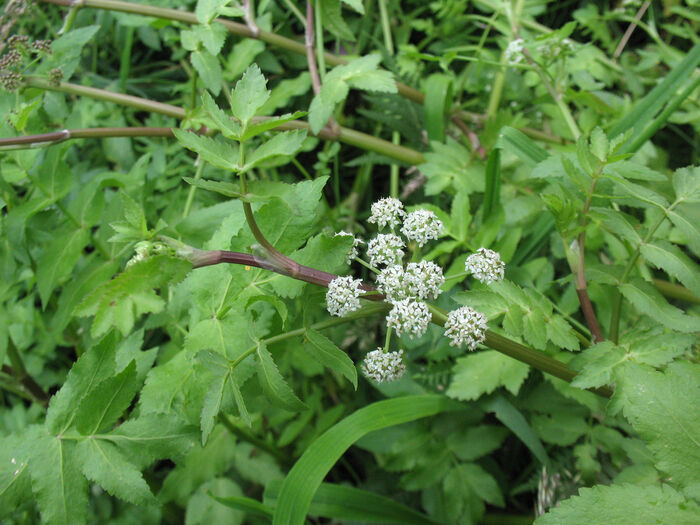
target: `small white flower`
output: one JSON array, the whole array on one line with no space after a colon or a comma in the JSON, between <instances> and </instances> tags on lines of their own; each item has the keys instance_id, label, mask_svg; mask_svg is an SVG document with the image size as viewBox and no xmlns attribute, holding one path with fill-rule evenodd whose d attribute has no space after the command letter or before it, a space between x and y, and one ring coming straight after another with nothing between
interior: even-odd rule
<instances>
[{"instance_id":1,"label":"small white flower","mask_svg":"<svg viewBox=\"0 0 700 525\"><path fill-rule=\"evenodd\" d=\"M497 252L482 247L475 253L471 255L466 259L465 266L465 271L473 274L475 278L481 282L488 284L495 281L501 281L504 277L505 263L501 260L500 256Z\"/></svg>"},{"instance_id":2,"label":"small white flower","mask_svg":"<svg viewBox=\"0 0 700 525\"><path fill-rule=\"evenodd\" d=\"M445 280L443 273L442 268L433 262L423 260L417 263L414 262L408 263L405 273L406 276L404 280L407 284L408 288L408 293L412 296L422 300L435 300L442 292L441 287Z\"/></svg>"},{"instance_id":3,"label":"small white flower","mask_svg":"<svg viewBox=\"0 0 700 525\"><path fill-rule=\"evenodd\" d=\"M346 277L338 277L334 279L329 283L326 295L327 310L332 315L342 317L348 314L359 309L361 305L359 301L361 280L352 278L350 275Z\"/></svg>"},{"instance_id":4,"label":"small white flower","mask_svg":"<svg viewBox=\"0 0 700 525\"><path fill-rule=\"evenodd\" d=\"M408 288L405 282L405 273L403 268L399 265L391 265L382 270L376 277L379 291L383 293L387 298L388 302L392 303L398 300L404 299L408 297Z\"/></svg>"},{"instance_id":5,"label":"small white flower","mask_svg":"<svg viewBox=\"0 0 700 525\"><path fill-rule=\"evenodd\" d=\"M367 222L378 224L377 225L380 230L388 225L393 230L403 219L406 215L400 200L391 197L378 200L371 205L371 215Z\"/></svg>"},{"instance_id":6,"label":"small white flower","mask_svg":"<svg viewBox=\"0 0 700 525\"><path fill-rule=\"evenodd\" d=\"M378 383L393 381L402 377L405 372L406 368L403 362L403 350L392 352L384 352L382 347L368 353L361 367L365 375Z\"/></svg>"},{"instance_id":7,"label":"small white flower","mask_svg":"<svg viewBox=\"0 0 700 525\"><path fill-rule=\"evenodd\" d=\"M341 231L336 233L335 232L335 236L342 236L346 237L349 236L353 238L353 244L346 257L346 261L349 265L358 255L358 249L357 249L360 244L364 242L359 238L355 237L352 233Z\"/></svg>"},{"instance_id":8,"label":"small white flower","mask_svg":"<svg viewBox=\"0 0 700 525\"><path fill-rule=\"evenodd\" d=\"M370 259L371 266L391 265L401 260L404 255L404 242L396 234L378 234L375 238L370 241L368 245L367 254Z\"/></svg>"},{"instance_id":9,"label":"small white flower","mask_svg":"<svg viewBox=\"0 0 700 525\"><path fill-rule=\"evenodd\" d=\"M474 350L478 344L485 340L485 332L487 329L487 317L467 305L456 310L449 312L445 324L445 335L451 339L450 346L459 346L466 343L467 349Z\"/></svg>"},{"instance_id":10,"label":"small white flower","mask_svg":"<svg viewBox=\"0 0 700 525\"><path fill-rule=\"evenodd\" d=\"M523 39L519 38L510 42L507 47L505 51L505 57L506 61L510 64L518 64L523 60L524 56L522 52L523 50Z\"/></svg>"},{"instance_id":11,"label":"small white flower","mask_svg":"<svg viewBox=\"0 0 700 525\"><path fill-rule=\"evenodd\" d=\"M411 339L415 336L420 337L425 333L432 317L426 303L415 301L412 297L394 302L393 307L386 318L387 325L395 329L398 335L405 331Z\"/></svg>"},{"instance_id":12,"label":"small white flower","mask_svg":"<svg viewBox=\"0 0 700 525\"><path fill-rule=\"evenodd\" d=\"M438 219L434 212L427 210L419 209L408 214L404 222L401 232L410 240L416 241L421 248L426 243L430 240L436 240L439 236L443 226L442 222Z\"/></svg>"}]
</instances>

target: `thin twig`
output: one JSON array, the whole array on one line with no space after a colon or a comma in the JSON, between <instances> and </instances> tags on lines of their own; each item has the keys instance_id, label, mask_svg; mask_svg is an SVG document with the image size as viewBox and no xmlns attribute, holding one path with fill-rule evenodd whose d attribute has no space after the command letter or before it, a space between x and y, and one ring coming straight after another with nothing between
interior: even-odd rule
<instances>
[{"instance_id":1,"label":"thin twig","mask_svg":"<svg viewBox=\"0 0 700 525\"><path fill-rule=\"evenodd\" d=\"M305 42L306 53L308 68L311 78L312 87L315 95L319 94L321 90L321 82L315 57L314 34L314 12L312 2L311 0L307 0L306 5L306 19Z\"/></svg>"},{"instance_id":2,"label":"thin twig","mask_svg":"<svg viewBox=\"0 0 700 525\"><path fill-rule=\"evenodd\" d=\"M257 25L255 21L255 16L254 11L253 0L243 0L242 3L244 11L244 17L247 26L251 31L254 38L259 38L261 30Z\"/></svg>"},{"instance_id":3,"label":"thin twig","mask_svg":"<svg viewBox=\"0 0 700 525\"><path fill-rule=\"evenodd\" d=\"M613 56L617 59L623 51L627 43L638 24L637 23L643 16L650 5L651 1L649 0L645 0L635 16L635 21L630 24L627 29L615 51Z\"/></svg>"},{"instance_id":4,"label":"thin twig","mask_svg":"<svg viewBox=\"0 0 700 525\"><path fill-rule=\"evenodd\" d=\"M468 127L459 117L455 115L451 119L457 126L467 137L469 140L473 150L477 153L479 157L483 160L486 158L486 154L485 150L481 144L480 140L477 134Z\"/></svg>"}]
</instances>

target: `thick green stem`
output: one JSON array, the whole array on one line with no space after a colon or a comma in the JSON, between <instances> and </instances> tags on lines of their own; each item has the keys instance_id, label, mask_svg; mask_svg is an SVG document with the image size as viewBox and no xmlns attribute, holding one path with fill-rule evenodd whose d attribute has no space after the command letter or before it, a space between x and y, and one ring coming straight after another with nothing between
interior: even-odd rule
<instances>
[{"instance_id":1,"label":"thick green stem","mask_svg":"<svg viewBox=\"0 0 700 525\"><path fill-rule=\"evenodd\" d=\"M503 354L534 367L544 372L564 380L570 383L577 374L569 369L566 364L551 357L539 351L527 347L492 331L487 330L484 345ZM432 322L441 326L444 326L447 316L447 312L436 306L429 305L432 316ZM613 391L607 387L601 387L592 391L604 397L611 397Z\"/></svg>"}]
</instances>

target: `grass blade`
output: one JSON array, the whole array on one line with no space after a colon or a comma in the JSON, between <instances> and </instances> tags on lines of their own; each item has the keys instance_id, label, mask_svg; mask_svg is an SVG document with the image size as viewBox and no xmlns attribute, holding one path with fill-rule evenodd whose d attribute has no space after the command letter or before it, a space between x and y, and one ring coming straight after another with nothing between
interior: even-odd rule
<instances>
[{"instance_id":1,"label":"grass blade","mask_svg":"<svg viewBox=\"0 0 700 525\"><path fill-rule=\"evenodd\" d=\"M283 482L278 503L276 507L273 521L273 525L299 525L303 523L314 495L328 472L345 451L354 443L369 432L411 421L436 414L444 410L447 400L444 396L430 395L422 395L397 398L380 401L367 406L355 412L332 427L311 444L291 470Z\"/></svg>"}]
</instances>

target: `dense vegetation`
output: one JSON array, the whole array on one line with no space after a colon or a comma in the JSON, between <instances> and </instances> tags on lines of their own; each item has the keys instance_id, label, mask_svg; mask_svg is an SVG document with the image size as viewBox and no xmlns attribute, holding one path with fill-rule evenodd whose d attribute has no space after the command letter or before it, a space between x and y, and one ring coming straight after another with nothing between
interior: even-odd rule
<instances>
[{"instance_id":1,"label":"dense vegetation","mask_svg":"<svg viewBox=\"0 0 700 525\"><path fill-rule=\"evenodd\" d=\"M8 0L0 21L0 186L0 519L4 523L313 523L490 524L700 523L700 346L700 11L698 1L629 2L490 0L328 0L194 1L152 0L148 5L114 0Z\"/></svg>"}]
</instances>

